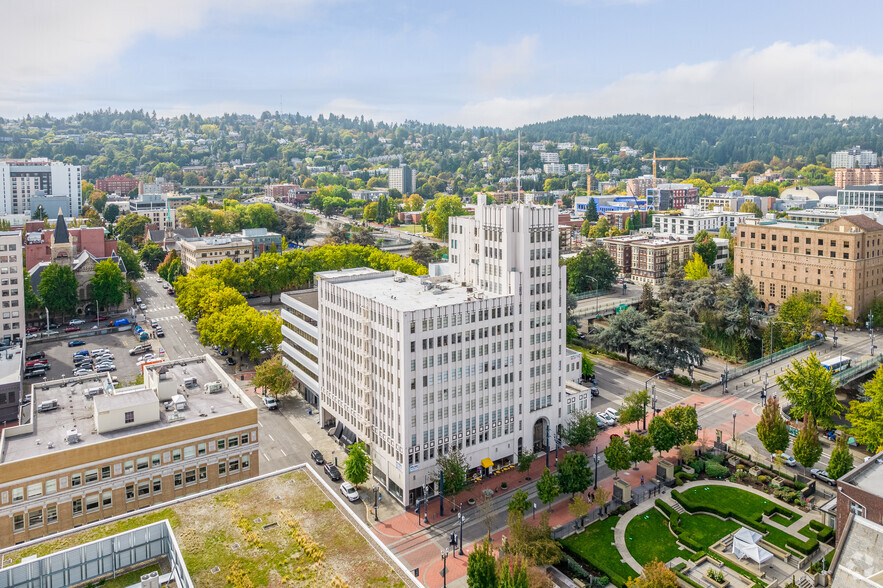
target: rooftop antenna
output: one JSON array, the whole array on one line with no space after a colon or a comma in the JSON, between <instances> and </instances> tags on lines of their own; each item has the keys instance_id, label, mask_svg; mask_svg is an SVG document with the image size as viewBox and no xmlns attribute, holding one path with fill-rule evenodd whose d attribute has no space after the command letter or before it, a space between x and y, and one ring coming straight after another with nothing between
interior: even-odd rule
<instances>
[{"instance_id":1,"label":"rooftop antenna","mask_svg":"<svg viewBox=\"0 0 883 588\"><path fill-rule=\"evenodd\" d=\"M518 132L518 148L517 159L518 163L517 176L517 185L518 201L520 202L522 201L521 188L521 176L520 178L521 170L521 165L520 167L521 160L520 137L520 129Z\"/></svg>"}]
</instances>

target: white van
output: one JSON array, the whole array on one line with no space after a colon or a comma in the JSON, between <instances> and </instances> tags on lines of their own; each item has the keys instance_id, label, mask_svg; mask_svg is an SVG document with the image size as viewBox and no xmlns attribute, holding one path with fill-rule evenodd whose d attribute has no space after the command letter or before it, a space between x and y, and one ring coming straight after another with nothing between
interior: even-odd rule
<instances>
[{"instance_id":1,"label":"white van","mask_svg":"<svg viewBox=\"0 0 883 588\"><path fill-rule=\"evenodd\" d=\"M213 393L220 392L223 388L221 383L216 381L217 382L210 382L205 384L204 389L206 393Z\"/></svg>"}]
</instances>

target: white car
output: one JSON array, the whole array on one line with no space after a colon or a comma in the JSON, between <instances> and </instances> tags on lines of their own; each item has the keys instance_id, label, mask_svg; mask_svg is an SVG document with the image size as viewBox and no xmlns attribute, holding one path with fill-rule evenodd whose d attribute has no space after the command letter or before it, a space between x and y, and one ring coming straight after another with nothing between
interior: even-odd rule
<instances>
[{"instance_id":1,"label":"white car","mask_svg":"<svg viewBox=\"0 0 883 588\"><path fill-rule=\"evenodd\" d=\"M29 333L26 335L26 339L29 340L37 339L41 336L40 335L39 333Z\"/></svg>"},{"instance_id":2,"label":"white car","mask_svg":"<svg viewBox=\"0 0 883 588\"><path fill-rule=\"evenodd\" d=\"M78 376L82 376L91 374L93 372L90 370L82 369L78 369L73 372L73 376L77 377Z\"/></svg>"},{"instance_id":3,"label":"white car","mask_svg":"<svg viewBox=\"0 0 883 588\"><path fill-rule=\"evenodd\" d=\"M615 425L615 421L605 412L597 412L596 417L603 422L608 426L612 426Z\"/></svg>"},{"instance_id":4,"label":"white car","mask_svg":"<svg viewBox=\"0 0 883 588\"><path fill-rule=\"evenodd\" d=\"M619 417L619 411L616 409L612 407L605 409L604 413L609 416L612 420L617 421L618 421Z\"/></svg>"},{"instance_id":5,"label":"white car","mask_svg":"<svg viewBox=\"0 0 883 588\"><path fill-rule=\"evenodd\" d=\"M356 489L349 482L345 482L340 485L340 491L350 502L354 502L359 501L360 497Z\"/></svg>"},{"instance_id":6,"label":"white car","mask_svg":"<svg viewBox=\"0 0 883 588\"><path fill-rule=\"evenodd\" d=\"M142 300L140 296L138 297L136 297L136 303L140 304L141 302L142 304Z\"/></svg>"},{"instance_id":7,"label":"white car","mask_svg":"<svg viewBox=\"0 0 883 588\"><path fill-rule=\"evenodd\" d=\"M138 361L141 362L154 359L155 355L151 353L149 353L139 357Z\"/></svg>"},{"instance_id":8,"label":"white car","mask_svg":"<svg viewBox=\"0 0 883 588\"><path fill-rule=\"evenodd\" d=\"M781 457L783 463L788 466L791 467L796 467L797 463L795 459L791 456L783 453L780 457Z\"/></svg>"},{"instance_id":9,"label":"white car","mask_svg":"<svg viewBox=\"0 0 883 588\"><path fill-rule=\"evenodd\" d=\"M84 324L86 322L82 319L72 319L69 323L70 326L75 326Z\"/></svg>"},{"instance_id":10,"label":"white car","mask_svg":"<svg viewBox=\"0 0 883 588\"><path fill-rule=\"evenodd\" d=\"M139 305L139 309L142 310L146 310L147 308L147 306L143 303Z\"/></svg>"},{"instance_id":11,"label":"white car","mask_svg":"<svg viewBox=\"0 0 883 588\"><path fill-rule=\"evenodd\" d=\"M162 283L162 281L163 281L161 277L157 277L155 282Z\"/></svg>"},{"instance_id":12,"label":"white car","mask_svg":"<svg viewBox=\"0 0 883 588\"><path fill-rule=\"evenodd\" d=\"M96 365L95 371L96 373L100 373L112 371L116 371L116 367L114 365L110 364L105 364L97 366Z\"/></svg>"}]
</instances>

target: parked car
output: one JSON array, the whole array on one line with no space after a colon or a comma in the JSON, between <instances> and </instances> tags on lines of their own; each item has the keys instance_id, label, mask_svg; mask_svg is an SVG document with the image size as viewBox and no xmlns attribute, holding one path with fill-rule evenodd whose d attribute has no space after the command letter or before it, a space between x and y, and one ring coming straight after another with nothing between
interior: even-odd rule
<instances>
[{"instance_id":1,"label":"parked car","mask_svg":"<svg viewBox=\"0 0 883 588\"><path fill-rule=\"evenodd\" d=\"M66 333L80 331L80 327L74 326L69 326L64 329L64 330Z\"/></svg>"},{"instance_id":2,"label":"parked car","mask_svg":"<svg viewBox=\"0 0 883 588\"><path fill-rule=\"evenodd\" d=\"M138 361L145 361L155 359L155 355L151 353L147 353L139 357Z\"/></svg>"},{"instance_id":3,"label":"parked car","mask_svg":"<svg viewBox=\"0 0 883 588\"><path fill-rule=\"evenodd\" d=\"M108 320L108 317L102 316L98 316L100 317L93 318L92 321L93 322L100 322Z\"/></svg>"},{"instance_id":4,"label":"parked car","mask_svg":"<svg viewBox=\"0 0 883 588\"><path fill-rule=\"evenodd\" d=\"M138 297L136 297L136 303L140 304L141 302L142 304L142 300L140 296Z\"/></svg>"},{"instance_id":5,"label":"parked car","mask_svg":"<svg viewBox=\"0 0 883 588\"><path fill-rule=\"evenodd\" d=\"M36 333L40 331L42 329L39 327L27 327L26 329L26 333Z\"/></svg>"},{"instance_id":6,"label":"parked car","mask_svg":"<svg viewBox=\"0 0 883 588\"><path fill-rule=\"evenodd\" d=\"M619 417L619 411L616 409L612 407L605 409L604 413L608 415L612 420L617 421L618 421Z\"/></svg>"},{"instance_id":7,"label":"parked car","mask_svg":"<svg viewBox=\"0 0 883 588\"><path fill-rule=\"evenodd\" d=\"M44 367L48 369L49 364L48 360L43 359L41 360L36 360L30 361L26 363L26 369L31 369L37 367Z\"/></svg>"},{"instance_id":8,"label":"parked car","mask_svg":"<svg viewBox=\"0 0 883 588\"><path fill-rule=\"evenodd\" d=\"M360 497L354 486L348 482L343 482L340 486L340 491L350 502L354 502L359 501Z\"/></svg>"},{"instance_id":9,"label":"parked car","mask_svg":"<svg viewBox=\"0 0 883 588\"><path fill-rule=\"evenodd\" d=\"M781 456L782 462L786 465L790 467L796 467L798 464L796 460L791 456L783 453Z\"/></svg>"},{"instance_id":10,"label":"parked car","mask_svg":"<svg viewBox=\"0 0 883 588\"><path fill-rule=\"evenodd\" d=\"M90 352L87 350L81 350L73 353L73 357L75 358L79 356L90 356Z\"/></svg>"},{"instance_id":11,"label":"parked car","mask_svg":"<svg viewBox=\"0 0 883 588\"><path fill-rule=\"evenodd\" d=\"M143 303L139 305L139 309L144 310L148 309L147 308L147 306Z\"/></svg>"},{"instance_id":12,"label":"parked car","mask_svg":"<svg viewBox=\"0 0 883 588\"><path fill-rule=\"evenodd\" d=\"M39 333L28 333L26 336L26 340L30 340L37 339L41 336L40 335Z\"/></svg>"},{"instance_id":13,"label":"parked car","mask_svg":"<svg viewBox=\"0 0 883 588\"><path fill-rule=\"evenodd\" d=\"M75 377L88 375L92 373L92 370L88 369L77 369L72 373Z\"/></svg>"},{"instance_id":14,"label":"parked car","mask_svg":"<svg viewBox=\"0 0 883 588\"><path fill-rule=\"evenodd\" d=\"M599 429L603 429L607 428L608 424L608 420L603 420L599 417L596 414L596 422L597 424Z\"/></svg>"},{"instance_id":15,"label":"parked car","mask_svg":"<svg viewBox=\"0 0 883 588\"><path fill-rule=\"evenodd\" d=\"M45 359L46 355L44 351L41 351L37 352L31 353L26 356L26 361L31 361L41 359Z\"/></svg>"},{"instance_id":16,"label":"parked car","mask_svg":"<svg viewBox=\"0 0 883 588\"><path fill-rule=\"evenodd\" d=\"M314 462L318 465L324 464L324 458L322 454L319 450L314 449L310 455Z\"/></svg>"},{"instance_id":17,"label":"parked car","mask_svg":"<svg viewBox=\"0 0 883 588\"><path fill-rule=\"evenodd\" d=\"M156 319L152 319L150 322L151 327L153 328L157 328L158 326L158 322Z\"/></svg>"},{"instance_id":18,"label":"parked car","mask_svg":"<svg viewBox=\"0 0 883 588\"><path fill-rule=\"evenodd\" d=\"M813 468L809 471L811 472L811 476L815 478L832 486L836 486L836 480L829 477L826 471L817 468Z\"/></svg>"},{"instance_id":19,"label":"parked car","mask_svg":"<svg viewBox=\"0 0 883 588\"><path fill-rule=\"evenodd\" d=\"M276 399L272 397L268 396L263 396L262 399L264 405L270 410L274 410L278 409L278 403Z\"/></svg>"},{"instance_id":20,"label":"parked car","mask_svg":"<svg viewBox=\"0 0 883 588\"><path fill-rule=\"evenodd\" d=\"M159 326L156 330L156 335L158 338L162 338L165 336L164 333L163 329L160 327Z\"/></svg>"},{"instance_id":21,"label":"parked car","mask_svg":"<svg viewBox=\"0 0 883 588\"><path fill-rule=\"evenodd\" d=\"M590 389L591 396L594 397L598 397L600 394L599 390L596 386L592 386Z\"/></svg>"},{"instance_id":22,"label":"parked car","mask_svg":"<svg viewBox=\"0 0 883 588\"><path fill-rule=\"evenodd\" d=\"M323 469L332 481L337 481L341 480L341 475L337 467L333 463L326 462Z\"/></svg>"},{"instance_id":23,"label":"parked car","mask_svg":"<svg viewBox=\"0 0 883 588\"><path fill-rule=\"evenodd\" d=\"M48 336L52 336L60 334L58 333L60 332L53 330L48 330L46 331L45 331L44 335Z\"/></svg>"},{"instance_id":24,"label":"parked car","mask_svg":"<svg viewBox=\"0 0 883 588\"><path fill-rule=\"evenodd\" d=\"M158 283L162 283L162 281L163 281L161 277L157 277L156 280Z\"/></svg>"},{"instance_id":25,"label":"parked car","mask_svg":"<svg viewBox=\"0 0 883 588\"><path fill-rule=\"evenodd\" d=\"M227 365L231 366L235 366L236 365L236 361L232 358L231 357L227 357L226 360Z\"/></svg>"},{"instance_id":26,"label":"parked car","mask_svg":"<svg viewBox=\"0 0 883 588\"><path fill-rule=\"evenodd\" d=\"M86 342L82 340L72 340L67 343L68 347L73 347L82 346L86 344Z\"/></svg>"},{"instance_id":27,"label":"parked car","mask_svg":"<svg viewBox=\"0 0 883 588\"><path fill-rule=\"evenodd\" d=\"M606 426L610 426L615 425L615 421L605 412L597 412L596 417L605 423Z\"/></svg>"},{"instance_id":28,"label":"parked car","mask_svg":"<svg viewBox=\"0 0 883 588\"><path fill-rule=\"evenodd\" d=\"M102 365L96 366L95 371L97 373L102 373L107 372L116 371L116 367L114 365L110 364L106 364Z\"/></svg>"},{"instance_id":29,"label":"parked car","mask_svg":"<svg viewBox=\"0 0 883 588\"><path fill-rule=\"evenodd\" d=\"M69 321L69 325L74 326L81 325L85 323L85 320L81 319L73 319Z\"/></svg>"}]
</instances>

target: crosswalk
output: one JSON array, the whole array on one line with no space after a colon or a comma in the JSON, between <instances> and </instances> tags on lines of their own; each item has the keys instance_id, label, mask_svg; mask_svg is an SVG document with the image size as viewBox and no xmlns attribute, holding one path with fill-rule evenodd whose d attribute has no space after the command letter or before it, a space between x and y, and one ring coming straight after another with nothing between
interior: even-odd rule
<instances>
[{"instance_id":1,"label":"crosswalk","mask_svg":"<svg viewBox=\"0 0 883 588\"><path fill-rule=\"evenodd\" d=\"M153 307L149 306L146 312L152 312L169 310L171 309L178 310L177 305L173 304L169 305Z\"/></svg>"},{"instance_id":2,"label":"crosswalk","mask_svg":"<svg viewBox=\"0 0 883 588\"><path fill-rule=\"evenodd\" d=\"M155 320L158 322L170 321L181 322L188 322L184 315L179 313L179 314L161 317L152 317L151 320Z\"/></svg>"}]
</instances>

